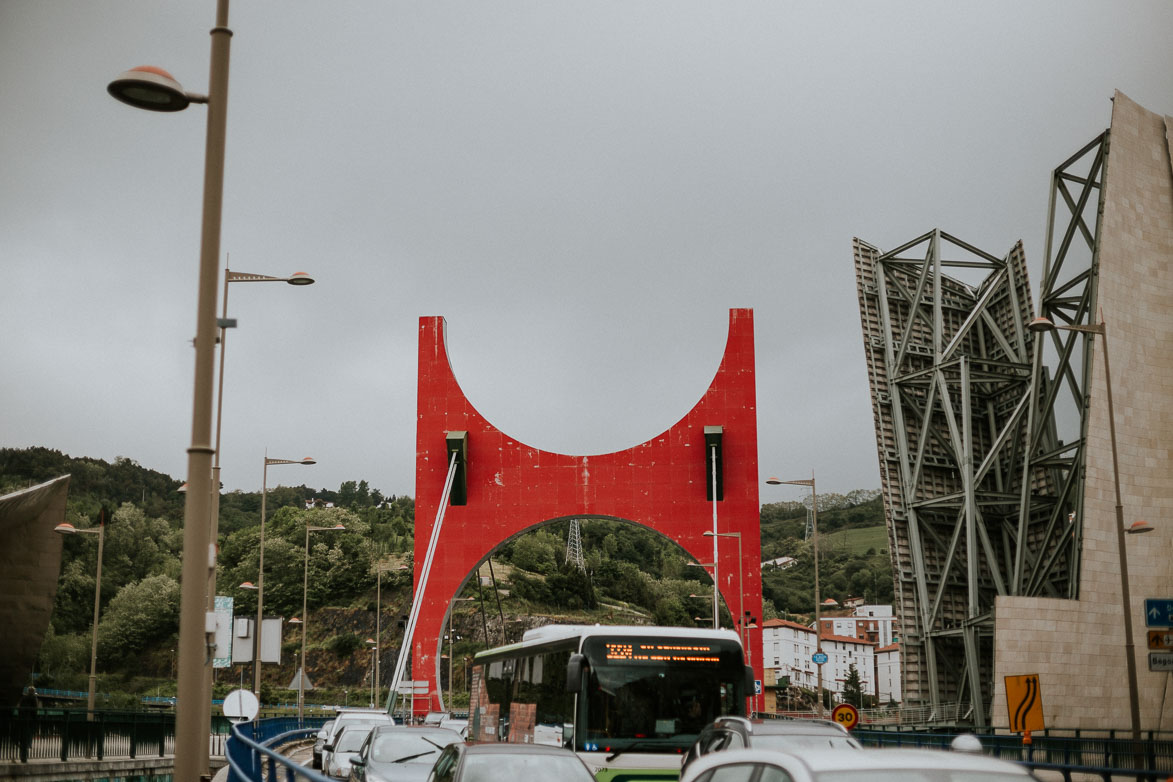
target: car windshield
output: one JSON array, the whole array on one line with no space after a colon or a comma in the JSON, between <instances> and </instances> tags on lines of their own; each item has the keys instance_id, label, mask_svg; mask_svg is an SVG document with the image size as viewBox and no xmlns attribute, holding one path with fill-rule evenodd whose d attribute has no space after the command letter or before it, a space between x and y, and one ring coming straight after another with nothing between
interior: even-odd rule
<instances>
[{"instance_id":1,"label":"car windshield","mask_svg":"<svg viewBox=\"0 0 1173 782\"><path fill-rule=\"evenodd\" d=\"M460 740L460 737L447 730L426 731L405 730L382 732L373 740L370 755L373 760L380 763L395 763L393 762L432 764L441 748Z\"/></svg>"},{"instance_id":2,"label":"car windshield","mask_svg":"<svg viewBox=\"0 0 1173 782\"><path fill-rule=\"evenodd\" d=\"M755 735L752 740L752 746L756 749L786 750L798 748L856 748L860 746L856 740L847 735L816 735L808 734L770 735Z\"/></svg>"},{"instance_id":3,"label":"car windshield","mask_svg":"<svg viewBox=\"0 0 1173 782\"><path fill-rule=\"evenodd\" d=\"M557 780L561 782L593 782L594 777L576 755L567 752L565 756L549 754L503 754L467 755L460 770L459 782L500 782L504 780Z\"/></svg>"},{"instance_id":4,"label":"car windshield","mask_svg":"<svg viewBox=\"0 0 1173 782\"><path fill-rule=\"evenodd\" d=\"M1018 774L983 771L942 768L934 769L882 769L870 768L854 770L832 770L820 772L815 775L816 782L1028 782L1030 778L1025 774Z\"/></svg>"},{"instance_id":5,"label":"car windshield","mask_svg":"<svg viewBox=\"0 0 1173 782\"><path fill-rule=\"evenodd\" d=\"M361 747L369 732L369 728L365 725L356 727L352 726L346 729L339 738L334 751L338 753L349 752L357 752Z\"/></svg>"}]
</instances>

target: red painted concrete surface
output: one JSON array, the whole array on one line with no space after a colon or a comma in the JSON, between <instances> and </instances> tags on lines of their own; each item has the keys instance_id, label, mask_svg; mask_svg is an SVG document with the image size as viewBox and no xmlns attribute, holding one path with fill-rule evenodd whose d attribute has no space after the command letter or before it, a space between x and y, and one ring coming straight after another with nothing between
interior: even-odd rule
<instances>
[{"instance_id":1,"label":"red painted concrete surface","mask_svg":"<svg viewBox=\"0 0 1173 782\"><path fill-rule=\"evenodd\" d=\"M741 564L736 537L719 538L719 574L721 594L733 617L740 614L738 569L743 567L744 610L761 620L760 544L753 310L731 309L725 354L711 385L695 407L661 435L631 448L607 454L577 456L542 451L521 443L499 430L478 413L459 387L447 356L443 317L421 317L419 337L415 557L416 590L419 582L448 469L446 434L451 431L467 431L467 504L447 507L414 635L412 664L413 678L431 681L429 698L416 702L417 713L440 708L438 684L441 639L451 600L494 549L509 538L547 522L575 517L620 519L642 525L667 536L698 562L712 562L712 538L702 534L713 529L713 502L708 501L704 427L723 426L723 499L716 503L719 532L741 532ZM760 629L751 629L748 649L760 650ZM758 680L762 678L760 654L751 656Z\"/></svg>"}]
</instances>

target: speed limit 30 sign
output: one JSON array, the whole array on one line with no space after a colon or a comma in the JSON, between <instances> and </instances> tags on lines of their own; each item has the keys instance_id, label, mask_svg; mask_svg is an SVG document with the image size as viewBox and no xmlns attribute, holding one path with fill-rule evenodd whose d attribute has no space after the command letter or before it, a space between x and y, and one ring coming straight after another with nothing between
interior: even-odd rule
<instances>
[{"instance_id":1,"label":"speed limit 30 sign","mask_svg":"<svg viewBox=\"0 0 1173 782\"><path fill-rule=\"evenodd\" d=\"M831 713L831 719L838 724L849 730L855 727L859 721L859 711L852 705L843 703L836 706Z\"/></svg>"}]
</instances>

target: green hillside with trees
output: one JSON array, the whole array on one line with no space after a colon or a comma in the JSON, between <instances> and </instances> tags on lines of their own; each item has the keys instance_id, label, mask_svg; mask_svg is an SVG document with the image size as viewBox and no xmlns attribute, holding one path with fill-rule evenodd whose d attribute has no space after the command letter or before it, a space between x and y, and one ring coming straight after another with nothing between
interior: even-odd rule
<instances>
[{"instance_id":1,"label":"green hillside with trees","mask_svg":"<svg viewBox=\"0 0 1173 782\"><path fill-rule=\"evenodd\" d=\"M265 612L290 618L301 613L306 524L347 527L345 531L314 534L309 559L307 667L318 689L311 699L337 703L369 686L370 655L363 641L375 631L376 570L381 568L385 672L391 670L410 603L414 502L410 497L387 496L360 480L344 482L337 490L282 486L268 488L265 534ZM133 706L141 695L174 695L174 649L177 641L183 502L180 481L120 457L113 464L42 448L0 449L0 495L71 473L66 520L81 529L95 524L102 507L110 512L103 565L98 650L99 691L116 694L119 706ZM711 599L711 578L671 541L636 524L585 518L580 526L586 572L564 563L569 522L549 523L499 546L491 560L496 589L471 579L454 614L452 660L461 660L543 622L558 621L704 626L711 624ZM878 491L819 495L820 576L822 597L862 596L870 602L891 602L892 580ZM38 682L47 688L85 689L88 669L97 549L86 536L66 537L54 613L39 659ZM764 617L803 618L813 610L813 554L803 502L764 504L761 513L763 560L791 556L796 563L787 569L765 568L763 575ZM217 592L234 597L237 616L256 614L256 593L238 587L257 580L261 493L236 491L222 494ZM286 627L282 665L265 667L264 702L287 700L301 640L295 628ZM237 686L245 672L218 672L217 695ZM453 666L454 697L459 704L464 678L463 666Z\"/></svg>"}]
</instances>

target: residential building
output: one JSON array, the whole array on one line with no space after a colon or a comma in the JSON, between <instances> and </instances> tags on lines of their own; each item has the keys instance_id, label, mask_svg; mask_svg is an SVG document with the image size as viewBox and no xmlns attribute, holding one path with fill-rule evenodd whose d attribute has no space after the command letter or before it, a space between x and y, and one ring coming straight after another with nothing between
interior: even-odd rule
<instances>
[{"instance_id":1,"label":"residential building","mask_svg":"<svg viewBox=\"0 0 1173 782\"><path fill-rule=\"evenodd\" d=\"M848 615L824 615L820 617L821 630L823 634L852 637L871 642L878 648L888 646L894 643L894 618L892 605L858 605Z\"/></svg>"},{"instance_id":2,"label":"residential building","mask_svg":"<svg viewBox=\"0 0 1173 782\"><path fill-rule=\"evenodd\" d=\"M876 673L877 699L880 704L898 703L902 701L900 656L900 647L897 643L876 649Z\"/></svg>"}]
</instances>

